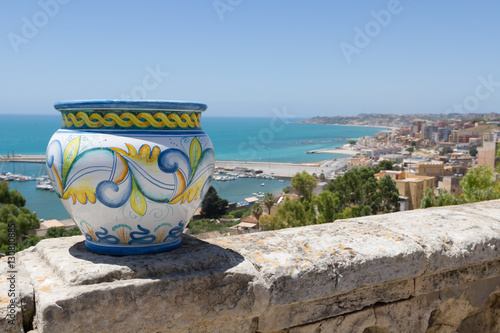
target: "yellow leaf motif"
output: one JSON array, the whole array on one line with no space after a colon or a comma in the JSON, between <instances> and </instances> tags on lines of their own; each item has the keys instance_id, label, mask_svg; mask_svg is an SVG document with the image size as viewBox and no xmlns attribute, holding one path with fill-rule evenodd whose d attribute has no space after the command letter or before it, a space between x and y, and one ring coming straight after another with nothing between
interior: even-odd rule
<instances>
[{"instance_id":1,"label":"yellow leaf motif","mask_svg":"<svg viewBox=\"0 0 500 333\"><path fill-rule=\"evenodd\" d=\"M78 138L73 139L68 145L65 150L63 158L63 183L66 179L66 176L69 169L71 165L76 157L77 156L80 144L80 137L76 137Z\"/></svg>"},{"instance_id":2,"label":"yellow leaf motif","mask_svg":"<svg viewBox=\"0 0 500 333\"><path fill-rule=\"evenodd\" d=\"M130 202L133 209L136 213L142 216L145 215L146 211L146 201L144 197L137 187L134 176L132 180L133 186L132 191L130 199Z\"/></svg>"},{"instance_id":3,"label":"yellow leaf motif","mask_svg":"<svg viewBox=\"0 0 500 333\"><path fill-rule=\"evenodd\" d=\"M180 202L181 204L187 201L190 203L194 200L198 200L199 198L204 185L209 175L204 175L201 177L195 182L189 186L186 190L175 197L168 203L173 204L175 204Z\"/></svg>"},{"instance_id":4,"label":"yellow leaf motif","mask_svg":"<svg viewBox=\"0 0 500 333\"><path fill-rule=\"evenodd\" d=\"M195 169L201 156L201 145L198 139L195 137L191 142L190 146L189 155L191 166L191 175L193 175L195 171Z\"/></svg>"}]
</instances>

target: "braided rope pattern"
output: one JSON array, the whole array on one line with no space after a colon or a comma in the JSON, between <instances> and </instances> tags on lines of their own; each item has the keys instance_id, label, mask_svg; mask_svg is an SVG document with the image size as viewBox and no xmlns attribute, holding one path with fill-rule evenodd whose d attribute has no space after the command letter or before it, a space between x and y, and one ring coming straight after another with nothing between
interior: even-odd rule
<instances>
[{"instance_id":1,"label":"braided rope pattern","mask_svg":"<svg viewBox=\"0 0 500 333\"><path fill-rule=\"evenodd\" d=\"M77 112L76 114L68 112L67 114L62 114L62 128L79 128L86 127L90 128L113 127L117 126L121 128L129 128L133 127L142 128L152 127L157 128L174 128L178 127L183 128L200 128L200 113L185 113L180 115L176 113L167 114L159 112L155 114L145 113L138 113L137 115L128 112L119 114L115 113L107 113L103 115L96 113Z\"/></svg>"}]
</instances>

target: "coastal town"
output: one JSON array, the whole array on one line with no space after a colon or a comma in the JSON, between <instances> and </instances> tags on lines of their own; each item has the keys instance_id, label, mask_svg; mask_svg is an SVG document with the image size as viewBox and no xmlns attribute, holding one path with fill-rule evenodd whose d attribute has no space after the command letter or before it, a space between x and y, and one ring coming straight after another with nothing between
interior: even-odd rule
<instances>
[{"instance_id":1,"label":"coastal town","mask_svg":"<svg viewBox=\"0 0 500 333\"><path fill-rule=\"evenodd\" d=\"M292 163L229 161L217 161L213 181L218 182L232 181L243 178L252 178L262 182L262 191L258 191L236 202L228 202L227 213L224 218L213 219L213 223L227 224L227 228L218 228L229 232L216 232L211 235L200 235L200 237L217 237L227 234L238 234L264 230L258 219L251 211L253 205L262 207L263 215L273 215L279 205L287 199L292 200L299 198L300 194L292 186L286 187L282 193L273 195L272 205L263 201L266 194L265 183L268 179L290 180L297 174L304 172L315 177L317 181L314 192L318 196L328 184L354 168L369 167L377 168L383 160L390 161L391 169L378 172L375 176L379 179L388 174L395 183L399 193L399 211L418 209L427 190L432 189L437 196L441 190L458 195L462 193L460 182L470 169L483 164L495 169L496 154L500 137L500 113L451 115L436 117L413 116L405 115L399 118L392 115L362 115L351 117L317 117L302 122L326 125L364 126L368 118L377 117L376 125L381 127L381 131L373 136L366 136L350 140L342 146L308 151L307 154L324 154L325 159L320 162L310 163ZM42 237L50 227L59 226L68 231L75 225L68 220L42 220L39 229L34 232ZM20 155L12 154L0 156L2 162L28 162L41 163L46 159L44 155ZM1 180L26 181L31 177L7 173L0 175ZM51 190L51 184L44 178L31 178L37 180L36 189ZM193 221L204 218L200 207L193 217ZM230 215L235 211L245 211L241 217ZM328 159L333 154L340 157Z\"/></svg>"},{"instance_id":2,"label":"coastal town","mask_svg":"<svg viewBox=\"0 0 500 333\"><path fill-rule=\"evenodd\" d=\"M384 160L391 161L392 170L382 170L374 176L378 178L388 175L394 180L399 193L400 211L419 209L426 190L432 189L437 196L441 190L458 195L462 193L460 182L471 168L478 166L488 166L494 170L500 137L500 114L490 113L452 116L447 119L431 120L405 116L403 121L389 131L382 131L374 136L361 137L340 147L310 151L307 153L322 154L339 154L348 156L316 163L293 164L289 163L218 162L218 175L231 174L235 177L257 173L259 177L273 176L280 178L290 179L296 174L304 171L316 177L318 181L314 191L318 195L327 184L353 168L368 167L376 167ZM260 231L259 220L252 215L240 224L232 227L232 233L241 233ZM265 206L260 197L245 198L240 205L250 207L256 203ZM326 118L314 118L304 122L309 123L327 124ZM293 199L294 195L284 194L274 196L281 202L285 196ZM390 123L379 122L378 125L395 125L393 116ZM273 214L277 204L269 211L264 207L265 214ZM348 125L356 126L355 116ZM291 194L297 194L292 187Z\"/></svg>"}]
</instances>

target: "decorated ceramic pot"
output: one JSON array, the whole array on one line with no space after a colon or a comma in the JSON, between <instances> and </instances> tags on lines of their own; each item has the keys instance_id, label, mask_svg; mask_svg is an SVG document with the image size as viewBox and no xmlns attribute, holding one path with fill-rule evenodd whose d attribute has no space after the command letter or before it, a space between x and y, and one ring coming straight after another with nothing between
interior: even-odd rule
<instances>
[{"instance_id":1,"label":"decorated ceramic pot","mask_svg":"<svg viewBox=\"0 0 500 333\"><path fill-rule=\"evenodd\" d=\"M48 173L56 193L75 222L85 236L87 249L98 253L119 255L151 253L165 251L178 247L181 242L181 234L208 190L213 176L215 159L212 143L200 124L201 113L207 108L205 104L186 102L162 101L92 100L88 101L67 101L55 103L55 108L62 113L62 127L52 137L48 145L46 157Z\"/></svg>"}]
</instances>

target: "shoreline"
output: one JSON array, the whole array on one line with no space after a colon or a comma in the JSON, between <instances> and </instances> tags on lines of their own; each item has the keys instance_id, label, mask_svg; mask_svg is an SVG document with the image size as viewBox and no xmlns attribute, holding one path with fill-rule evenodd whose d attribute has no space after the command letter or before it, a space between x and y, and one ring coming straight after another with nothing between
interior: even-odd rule
<instances>
[{"instance_id":1,"label":"shoreline","mask_svg":"<svg viewBox=\"0 0 500 333\"><path fill-rule=\"evenodd\" d=\"M233 161L216 161L215 168L232 169L241 168L259 170L268 175L278 178L290 179L298 173L305 171L310 174L320 175L322 172L327 177L333 172L344 167L346 160L351 158L349 157L344 157L342 158L326 160L321 162L311 163L294 163L272 162L255 162Z\"/></svg>"},{"instance_id":2,"label":"shoreline","mask_svg":"<svg viewBox=\"0 0 500 333\"><path fill-rule=\"evenodd\" d=\"M347 124L327 124L311 122L300 121L296 123L309 124L321 125L332 126L341 126L360 127L378 128L385 129L389 129L392 131L399 129L400 127L383 126L379 125L375 125Z\"/></svg>"},{"instance_id":3,"label":"shoreline","mask_svg":"<svg viewBox=\"0 0 500 333\"><path fill-rule=\"evenodd\" d=\"M360 153L360 151L344 149L342 148L324 148L322 149L312 150L307 152L307 154L338 154L351 156L355 156Z\"/></svg>"}]
</instances>

